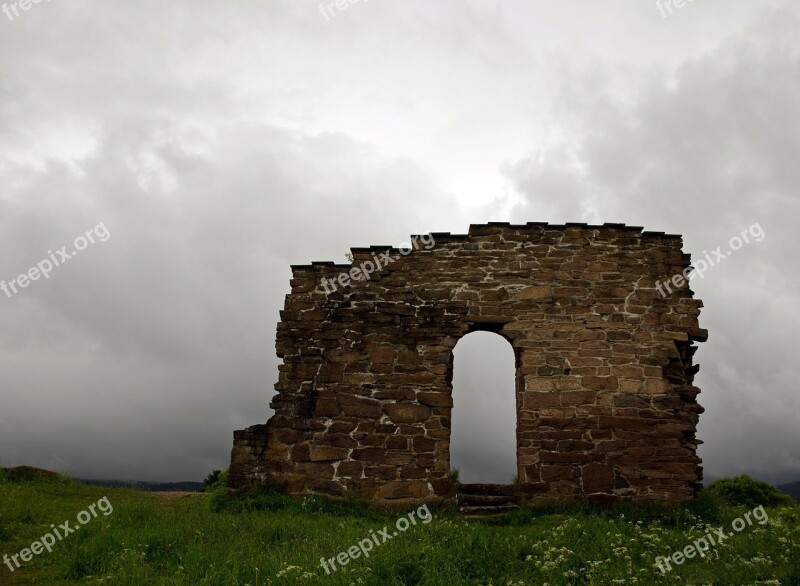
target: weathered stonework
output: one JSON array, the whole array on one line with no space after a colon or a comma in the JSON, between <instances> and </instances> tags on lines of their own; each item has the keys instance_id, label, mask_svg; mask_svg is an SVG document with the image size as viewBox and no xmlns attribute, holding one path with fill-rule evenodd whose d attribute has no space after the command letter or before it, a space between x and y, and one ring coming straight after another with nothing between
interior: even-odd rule
<instances>
[{"instance_id":1,"label":"weathered stonework","mask_svg":"<svg viewBox=\"0 0 800 586\"><path fill-rule=\"evenodd\" d=\"M691 264L680 237L612 223L601 226L493 223L471 226L468 235L433 234L435 246L403 255L392 249L396 262L327 296L320 283L363 263L385 247L352 249L353 265L315 264L293 267L293 277L277 332L277 354L282 358L270 422L235 432L229 486L244 490L265 482L284 484L290 493L348 494L386 504L437 503L452 497L454 488L449 479L449 450L452 398L453 348L461 337L474 330L495 331L509 341L516 355L516 374L518 494L525 502L555 496L668 501L690 500L700 486L702 475L695 431L701 408L696 401L699 389L692 384L697 367L692 365L693 341L705 341L708 332L697 327L701 304L686 286L662 299L654 285L684 271Z\"/></svg>"}]
</instances>

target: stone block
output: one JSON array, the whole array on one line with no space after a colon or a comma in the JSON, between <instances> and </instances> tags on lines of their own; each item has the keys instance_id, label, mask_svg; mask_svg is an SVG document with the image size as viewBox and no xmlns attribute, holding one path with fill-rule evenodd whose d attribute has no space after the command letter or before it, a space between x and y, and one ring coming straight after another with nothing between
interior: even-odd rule
<instances>
[{"instance_id":1,"label":"stone block","mask_svg":"<svg viewBox=\"0 0 800 586\"><path fill-rule=\"evenodd\" d=\"M399 402L397 403L391 403L383 405L383 410L394 423L414 423L427 421L431 415L431 410L427 406L410 403Z\"/></svg>"}]
</instances>

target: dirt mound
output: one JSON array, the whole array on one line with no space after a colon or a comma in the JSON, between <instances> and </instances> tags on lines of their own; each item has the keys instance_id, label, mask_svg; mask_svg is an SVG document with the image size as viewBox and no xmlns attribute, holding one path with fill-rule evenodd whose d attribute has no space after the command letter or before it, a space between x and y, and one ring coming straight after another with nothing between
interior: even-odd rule
<instances>
[{"instance_id":1,"label":"dirt mound","mask_svg":"<svg viewBox=\"0 0 800 586\"><path fill-rule=\"evenodd\" d=\"M40 479L45 478L50 479L58 476L56 472L30 466L19 466L17 467L4 469L9 480L16 481L22 481Z\"/></svg>"}]
</instances>

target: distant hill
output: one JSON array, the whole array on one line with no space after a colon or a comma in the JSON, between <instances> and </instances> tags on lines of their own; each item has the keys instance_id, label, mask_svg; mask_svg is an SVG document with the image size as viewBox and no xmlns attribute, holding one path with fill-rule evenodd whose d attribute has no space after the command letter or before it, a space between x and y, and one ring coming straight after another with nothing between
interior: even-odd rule
<instances>
[{"instance_id":1,"label":"distant hill","mask_svg":"<svg viewBox=\"0 0 800 586\"><path fill-rule=\"evenodd\" d=\"M115 488L128 488L151 492L204 492L204 483L191 481L162 483L156 482L136 481L84 479L74 478L76 482L97 486ZM58 477L58 473L43 469L29 466L16 466L18 467L6 468L0 467L0 471L4 472L11 481L29 481L41 478L47 478Z\"/></svg>"},{"instance_id":2,"label":"distant hill","mask_svg":"<svg viewBox=\"0 0 800 586\"><path fill-rule=\"evenodd\" d=\"M74 479L78 482L96 486L115 488L128 488L151 492L171 492L175 491L186 492L203 492L205 485L201 482L186 481L180 482L160 483L156 482L111 480L81 479Z\"/></svg>"},{"instance_id":3,"label":"distant hill","mask_svg":"<svg viewBox=\"0 0 800 586\"><path fill-rule=\"evenodd\" d=\"M800 481L790 483L778 486L777 488L783 492L787 493L793 497L796 501L800 502Z\"/></svg>"}]
</instances>

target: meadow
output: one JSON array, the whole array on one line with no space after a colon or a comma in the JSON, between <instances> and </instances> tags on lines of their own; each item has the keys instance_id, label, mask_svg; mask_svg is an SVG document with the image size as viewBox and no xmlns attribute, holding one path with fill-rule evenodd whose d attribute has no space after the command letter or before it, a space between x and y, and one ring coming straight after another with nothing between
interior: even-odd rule
<instances>
[{"instance_id":1,"label":"meadow","mask_svg":"<svg viewBox=\"0 0 800 586\"><path fill-rule=\"evenodd\" d=\"M230 498L220 485L197 495L167 498L129 489L112 489L83 485L63 476L12 481L0 471L0 555L12 556L66 521L81 527L12 572L4 565L0 567L0 584L218 585L455 585L474 584L498 586L549 585L606 585L619 584L800 585L800 506L772 487L743 477L716 482L692 503L669 510L627 505L603 510L580 504L561 504L542 509L525 509L502 517L466 520L451 509L430 509L434 519L410 525L408 529L329 574L320 566L320 557L333 558L386 526L392 530L403 513L384 512L355 503L336 503L314 497L300 499L269 491L247 498ZM722 526L729 537L708 551L663 573L655 564L656 556L666 557ZM731 523L762 504L768 519L764 524L753 523L734 533ZM77 524L76 517L106 496L114 512L85 517Z\"/></svg>"}]
</instances>

